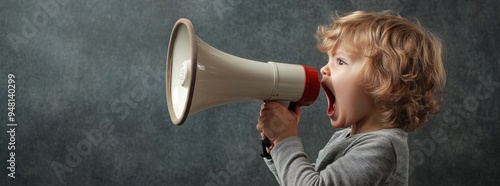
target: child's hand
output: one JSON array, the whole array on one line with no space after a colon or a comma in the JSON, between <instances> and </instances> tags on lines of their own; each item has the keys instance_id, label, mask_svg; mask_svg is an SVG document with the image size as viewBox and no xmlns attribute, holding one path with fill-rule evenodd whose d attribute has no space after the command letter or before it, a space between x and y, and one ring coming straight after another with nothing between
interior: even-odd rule
<instances>
[{"instance_id":1,"label":"child's hand","mask_svg":"<svg viewBox=\"0 0 500 186\"><path fill-rule=\"evenodd\" d=\"M297 129L301 114L300 106L296 106L294 111L289 110L282 104L278 102L265 102L261 107L260 115L258 119L258 123L256 126L257 130L261 132L262 137L266 137L270 140L275 144L288 137L293 136L297 136Z\"/></svg>"}]
</instances>

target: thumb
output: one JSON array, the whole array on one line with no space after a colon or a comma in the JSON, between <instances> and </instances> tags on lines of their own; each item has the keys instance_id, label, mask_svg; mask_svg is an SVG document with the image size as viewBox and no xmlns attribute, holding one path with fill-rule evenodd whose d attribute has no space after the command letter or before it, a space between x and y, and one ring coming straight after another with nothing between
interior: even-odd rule
<instances>
[{"instance_id":1,"label":"thumb","mask_svg":"<svg viewBox=\"0 0 500 186\"><path fill-rule=\"evenodd\" d=\"M301 109L300 106L296 105L294 109L294 114L298 121L299 120L300 120L301 113Z\"/></svg>"}]
</instances>

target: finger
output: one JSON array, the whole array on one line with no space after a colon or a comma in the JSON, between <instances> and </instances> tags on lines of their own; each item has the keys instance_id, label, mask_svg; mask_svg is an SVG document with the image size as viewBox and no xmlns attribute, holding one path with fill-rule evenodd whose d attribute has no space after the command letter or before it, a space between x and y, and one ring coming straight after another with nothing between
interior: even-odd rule
<instances>
[{"instance_id":1,"label":"finger","mask_svg":"<svg viewBox=\"0 0 500 186\"><path fill-rule=\"evenodd\" d=\"M266 115L266 110L262 109L261 109L259 113L259 119L264 116Z\"/></svg>"},{"instance_id":2,"label":"finger","mask_svg":"<svg viewBox=\"0 0 500 186\"><path fill-rule=\"evenodd\" d=\"M263 132L264 127L263 123L259 122L258 124L257 122L256 128L258 131Z\"/></svg>"},{"instance_id":3,"label":"finger","mask_svg":"<svg viewBox=\"0 0 500 186\"><path fill-rule=\"evenodd\" d=\"M262 109L265 110L271 110L279 108L284 107L284 105L276 101L267 101L269 102L265 102L265 104L264 104Z\"/></svg>"},{"instance_id":4,"label":"finger","mask_svg":"<svg viewBox=\"0 0 500 186\"><path fill-rule=\"evenodd\" d=\"M265 116L268 114L263 113L263 115L262 115L258 118L258 122L262 124L263 126L264 124L264 122L265 124L268 117Z\"/></svg>"},{"instance_id":5,"label":"finger","mask_svg":"<svg viewBox=\"0 0 500 186\"><path fill-rule=\"evenodd\" d=\"M300 117L301 113L301 111L300 106L296 105L294 109L294 112L296 116Z\"/></svg>"},{"instance_id":6,"label":"finger","mask_svg":"<svg viewBox=\"0 0 500 186\"><path fill-rule=\"evenodd\" d=\"M274 112L270 110L261 110L259 114L260 114L259 118L258 119L259 122L264 123L265 123L265 120L269 120L267 119L274 117Z\"/></svg>"},{"instance_id":7,"label":"finger","mask_svg":"<svg viewBox=\"0 0 500 186\"><path fill-rule=\"evenodd\" d=\"M266 151L270 154L272 149L274 148L274 142L271 141L271 146L270 147L266 147Z\"/></svg>"},{"instance_id":8,"label":"finger","mask_svg":"<svg viewBox=\"0 0 500 186\"><path fill-rule=\"evenodd\" d=\"M267 137L262 131L260 134L262 139L265 139Z\"/></svg>"},{"instance_id":9,"label":"finger","mask_svg":"<svg viewBox=\"0 0 500 186\"><path fill-rule=\"evenodd\" d=\"M269 140L274 141L274 132L271 130L267 128L263 128L262 132L264 133L264 134Z\"/></svg>"}]
</instances>

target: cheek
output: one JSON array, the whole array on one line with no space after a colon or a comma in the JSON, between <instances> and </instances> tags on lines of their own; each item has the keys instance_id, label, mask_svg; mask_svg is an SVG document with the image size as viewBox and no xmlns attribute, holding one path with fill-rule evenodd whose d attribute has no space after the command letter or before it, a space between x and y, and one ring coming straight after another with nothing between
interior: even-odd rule
<instances>
[{"instance_id":1,"label":"cheek","mask_svg":"<svg viewBox=\"0 0 500 186\"><path fill-rule=\"evenodd\" d=\"M338 102L342 105L347 112L352 114L361 113L365 114L366 113L372 108L372 99L366 94L362 88L355 84L355 82L350 82L352 83L339 88L343 89L339 91L343 94L339 94L338 98Z\"/></svg>"},{"instance_id":2,"label":"cheek","mask_svg":"<svg viewBox=\"0 0 500 186\"><path fill-rule=\"evenodd\" d=\"M358 89L357 92L356 99L353 105L355 105L357 108L358 112L362 115L369 114L373 109L374 108L373 99L366 94L362 89Z\"/></svg>"}]
</instances>

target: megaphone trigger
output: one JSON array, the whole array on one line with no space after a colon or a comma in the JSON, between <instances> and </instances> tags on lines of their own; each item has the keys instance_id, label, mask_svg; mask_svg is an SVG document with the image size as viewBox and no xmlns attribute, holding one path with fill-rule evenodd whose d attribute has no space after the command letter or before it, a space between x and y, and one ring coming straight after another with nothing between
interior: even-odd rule
<instances>
[{"instance_id":1,"label":"megaphone trigger","mask_svg":"<svg viewBox=\"0 0 500 186\"><path fill-rule=\"evenodd\" d=\"M267 148L272 146L272 142L267 138L265 138L261 140L261 142L263 153L259 155L262 155L260 156L265 158L267 159L271 159L272 158L270 154L267 152Z\"/></svg>"}]
</instances>

